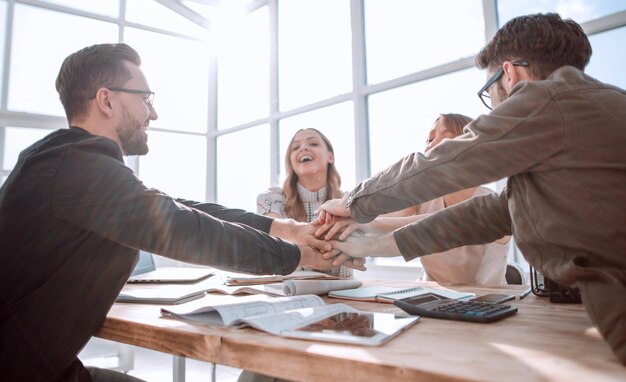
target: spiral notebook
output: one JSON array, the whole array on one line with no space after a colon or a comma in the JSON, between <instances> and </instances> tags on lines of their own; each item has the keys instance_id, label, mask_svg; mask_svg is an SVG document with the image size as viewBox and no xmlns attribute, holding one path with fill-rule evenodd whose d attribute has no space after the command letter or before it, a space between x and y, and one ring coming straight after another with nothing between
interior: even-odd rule
<instances>
[{"instance_id":1,"label":"spiral notebook","mask_svg":"<svg viewBox=\"0 0 626 382\"><path fill-rule=\"evenodd\" d=\"M371 302L392 303L396 300L420 295L428 293L433 293L451 299L469 299L475 297L474 293L459 292L452 290L443 288L439 289L418 286L407 288L402 288L382 286L372 286L353 289L349 289L329 292L328 296L335 298Z\"/></svg>"}]
</instances>

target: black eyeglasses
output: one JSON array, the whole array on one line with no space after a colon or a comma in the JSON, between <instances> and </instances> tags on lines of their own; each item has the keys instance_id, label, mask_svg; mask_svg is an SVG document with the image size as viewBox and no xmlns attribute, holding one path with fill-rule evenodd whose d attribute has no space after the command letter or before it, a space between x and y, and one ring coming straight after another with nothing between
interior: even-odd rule
<instances>
[{"instance_id":1,"label":"black eyeglasses","mask_svg":"<svg viewBox=\"0 0 626 382\"><path fill-rule=\"evenodd\" d=\"M151 110L154 110L154 99L155 93L151 91L145 90L139 90L123 88L115 87L107 87L108 90L116 92L121 92L133 94L140 94L145 95L144 101Z\"/></svg>"},{"instance_id":2,"label":"black eyeglasses","mask_svg":"<svg viewBox=\"0 0 626 382\"><path fill-rule=\"evenodd\" d=\"M477 93L482 102L488 109L492 110L492 107L487 103L485 99L490 99L490 95L487 91L491 86L501 78L504 72L503 66L500 69L494 73L494 74L486 83ZM529 63L523 60L513 61L512 64L514 66L519 66L528 67Z\"/></svg>"}]
</instances>

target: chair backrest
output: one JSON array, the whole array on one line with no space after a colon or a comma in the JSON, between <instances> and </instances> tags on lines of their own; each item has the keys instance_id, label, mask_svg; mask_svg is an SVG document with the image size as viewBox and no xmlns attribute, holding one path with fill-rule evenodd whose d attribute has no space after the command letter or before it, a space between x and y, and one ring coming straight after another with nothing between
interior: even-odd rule
<instances>
[{"instance_id":1,"label":"chair backrest","mask_svg":"<svg viewBox=\"0 0 626 382\"><path fill-rule=\"evenodd\" d=\"M525 285L525 275L523 270L521 266L514 262L507 262L505 277L508 284L515 285Z\"/></svg>"}]
</instances>

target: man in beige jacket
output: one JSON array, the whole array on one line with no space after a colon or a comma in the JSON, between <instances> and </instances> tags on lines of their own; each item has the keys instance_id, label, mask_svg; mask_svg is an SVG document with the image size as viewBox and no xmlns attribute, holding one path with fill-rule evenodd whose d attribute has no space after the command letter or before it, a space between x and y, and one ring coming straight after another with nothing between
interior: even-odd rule
<instances>
[{"instance_id":1,"label":"man in beige jacket","mask_svg":"<svg viewBox=\"0 0 626 382\"><path fill-rule=\"evenodd\" d=\"M335 266L347 256L362 257L374 255L402 256L407 260L464 245L491 242L505 235L514 234L518 245L528 262L545 275L559 283L579 288L588 314L621 362L626 365L626 94L623 89L602 83L582 73L591 55L591 46L580 26L572 20L562 20L557 14L536 14L513 19L502 27L475 59L479 67L487 69L489 79L479 93L486 106L494 109L466 126L464 135L444 142L427 154L411 154L382 172L363 182L343 198L330 201L320 208L320 221L329 222L336 216L351 216L359 222L367 222L379 215L424 202L451 192L508 177L507 186L501 194L473 198L382 237L333 242L333 246L345 253L335 260Z\"/></svg>"}]
</instances>

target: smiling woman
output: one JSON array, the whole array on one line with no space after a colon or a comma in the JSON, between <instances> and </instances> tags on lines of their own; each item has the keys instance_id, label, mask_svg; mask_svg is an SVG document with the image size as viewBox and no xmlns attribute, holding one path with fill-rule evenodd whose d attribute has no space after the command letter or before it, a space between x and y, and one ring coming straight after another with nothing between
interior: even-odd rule
<instances>
[{"instance_id":1,"label":"smiling woman","mask_svg":"<svg viewBox=\"0 0 626 382\"><path fill-rule=\"evenodd\" d=\"M289 143L285 156L285 166L287 175L282 187L275 186L257 196L257 212L271 217L284 218L291 218L300 222L312 222L317 216L313 213L321 204L330 199L340 197L344 194L340 191L341 179L335 167L335 156L333 147L328 138L317 129L309 128L298 130ZM339 267L325 272L340 277L352 277L351 269Z\"/></svg>"}]
</instances>

